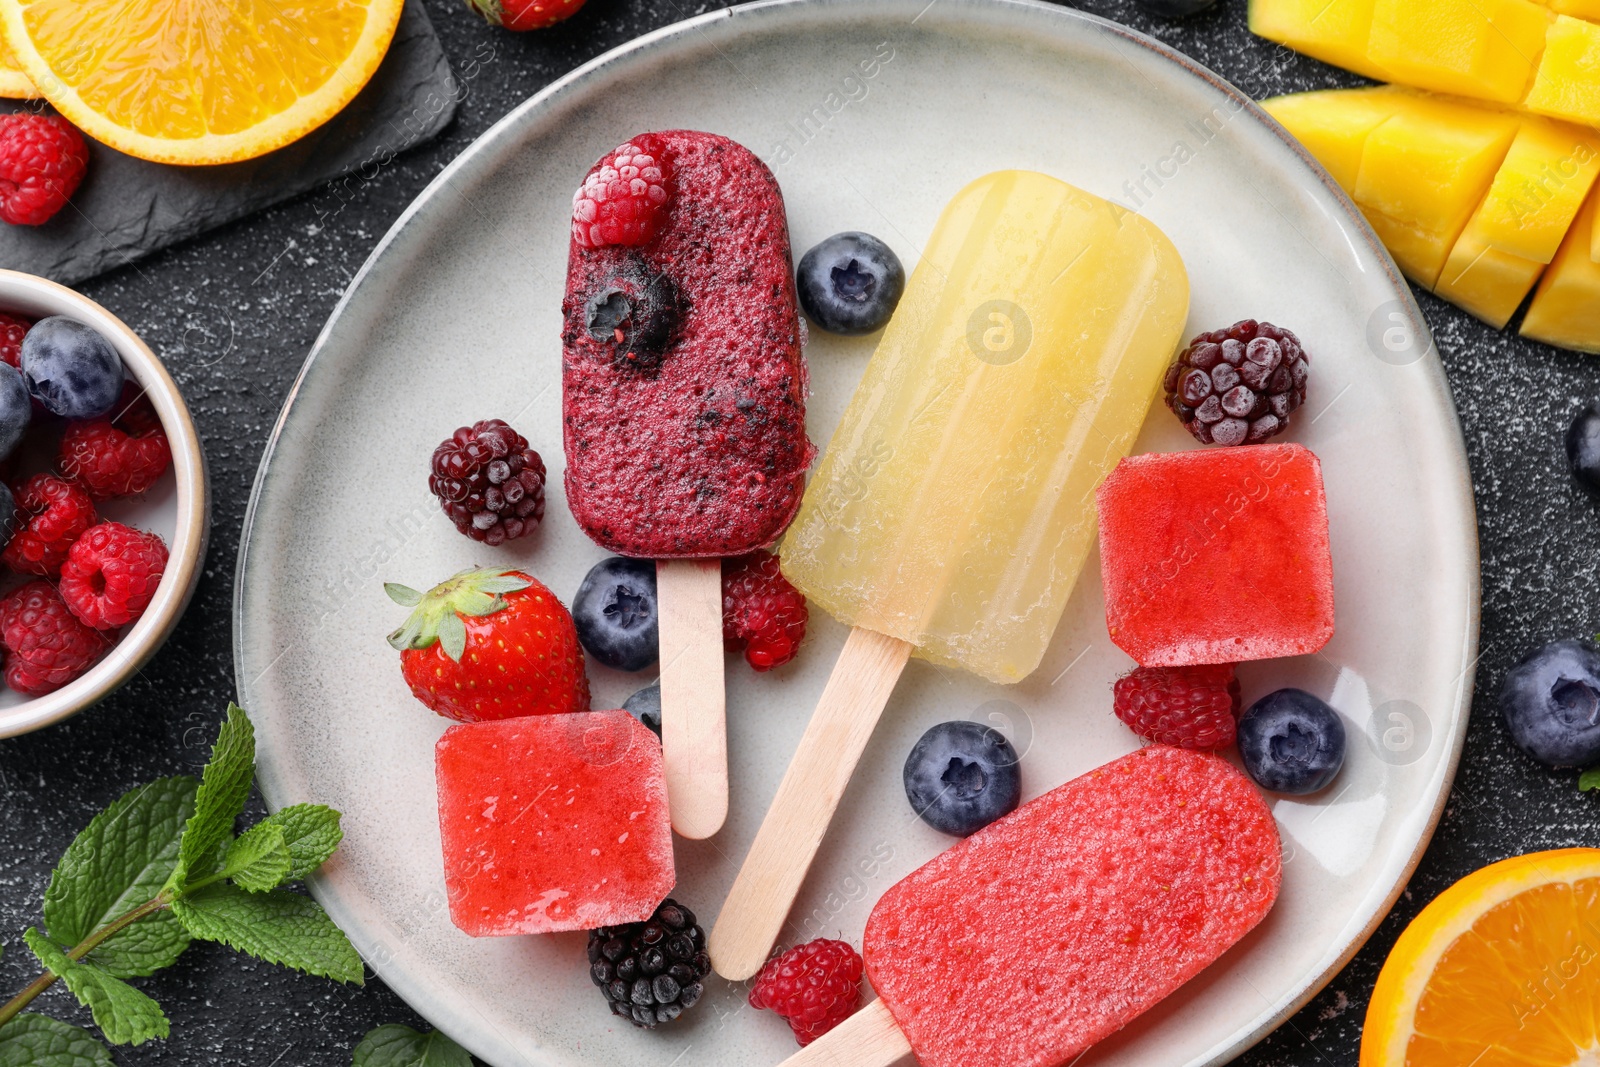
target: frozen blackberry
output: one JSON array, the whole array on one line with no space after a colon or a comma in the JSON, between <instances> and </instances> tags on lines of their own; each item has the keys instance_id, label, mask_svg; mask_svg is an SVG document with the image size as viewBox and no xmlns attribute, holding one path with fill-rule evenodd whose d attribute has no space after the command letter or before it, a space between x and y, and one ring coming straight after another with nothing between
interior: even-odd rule
<instances>
[{"instance_id":1,"label":"frozen blackberry","mask_svg":"<svg viewBox=\"0 0 1600 1067\"><path fill-rule=\"evenodd\" d=\"M596 929L589 933L588 950L591 978L602 991L614 1015L628 1019L636 1026L649 1029L674 1020L698 1001L704 991L703 980L711 969L703 930L698 926L693 912L668 897L647 921Z\"/></svg>"},{"instance_id":2,"label":"frozen blackberry","mask_svg":"<svg viewBox=\"0 0 1600 1067\"><path fill-rule=\"evenodd\" d=\"M527 440L501 420L494 419L461 428L437 447L432 457L429 487L459 532L492 546L532 533L544 516L545 467L540 454L528 447Z\"/></svg>"},{"instance_id":3,"label":"frozen blackberry","mask_svg":"<svg viewBox=\"0 0 1600 1067\"><path fill-rule=\"evenodd\" d=\"M1165 402L1195 438L1204 444L1233 445L1260 443L1288 429L1291 414L1305 402L1309 357L1293 332L1271 324L1246 319L1226 329L1201 334L1170 364L1164 380Z\"/></svg>"}]
</instances>

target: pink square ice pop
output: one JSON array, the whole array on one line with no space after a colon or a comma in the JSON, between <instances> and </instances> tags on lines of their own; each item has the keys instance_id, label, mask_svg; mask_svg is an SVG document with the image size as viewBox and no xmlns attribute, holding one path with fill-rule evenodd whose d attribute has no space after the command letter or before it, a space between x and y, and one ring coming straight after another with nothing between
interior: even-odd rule
<instances>
[{"instance_id":1,"label":"pink square ice pop","mask_svg":"<svg viewBox=\"0 0 1600 1067\"><path fill-rule=\"evenodd\" d=\"M676 883L660 744L646 727L626 711L610 710L481 722L451 727L436 744L436 770L447 896L453 922L472 937L590 929L647 919Z\"/></svg>"}]
</instances>

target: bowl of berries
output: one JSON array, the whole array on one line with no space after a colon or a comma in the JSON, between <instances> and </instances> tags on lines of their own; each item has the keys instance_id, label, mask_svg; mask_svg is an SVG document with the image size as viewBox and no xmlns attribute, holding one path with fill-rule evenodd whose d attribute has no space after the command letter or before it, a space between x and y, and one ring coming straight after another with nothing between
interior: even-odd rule
<instances>
[{"instance_id":1,"label":"bowl of berries","mask_svg":"<svg viewBox=\"0 0 1600 1067\"><path fill-rule=\"evenodd\" d=\"M0 690L0 738L21 734L66 718L102 699L129 679L169 636L194 590L208 537L206 471L197 433L178 388L154 353L121 321L85 296L36 276L0 269L0 645L4 683Z\"/></svg>"}]
</instances>

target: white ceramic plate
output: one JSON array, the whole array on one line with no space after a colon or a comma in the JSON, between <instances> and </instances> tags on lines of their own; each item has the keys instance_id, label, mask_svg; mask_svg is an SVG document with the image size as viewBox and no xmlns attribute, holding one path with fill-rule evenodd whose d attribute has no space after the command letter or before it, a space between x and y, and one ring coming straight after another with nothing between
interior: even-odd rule
<instances>
[{"instance_id":1,"label":"white ceramic plate","mask_svg":"<svg viewBox=\"0 0 1600 1067\"><path fill-rule=\"evenodd\" d=\"M860 228L883 236L911 267L944 201L972 177L1003 167L1035 168L1136 207L1162 226L1185 256L1194 288L1190 333L1253 315L1294 328L1315 356L1309 405L1290 436L1319 453L1327 474L1339 631L1322 655L1243 668L1246 698L1292 683L1328 696L1350 720L1349 762L1328 796L1274 802L1289 857L1281 899L1266 923L1189 986L1091 1054L1085 1062L1182 1065L1224 1061L1277 1025L1348 959L1391 905L1426 843L1448 789L1466 722L1476 652L1478 563L1468 471L1447 387L1417 310L1387 257L1335 186L1274 124L1216 77L1142 37L1070 10L1022 2L819 0L758 5L705 16L647 36L582 68L512 113L451 165L386 236L326 326L285 411L259 477L239 569L236 639L239 688L259 727L262 784L270 804L323 801L345 812L346 843L312 888L384 980L437 1025L496 1066L776 1064L795 1049L782 1021L744 1006L745 989L714 980L706 999L678 1025L650 1034L614 1022L587 978L583 934L474 941L454 930L445 909L432 776L432 744L446 725L410 698L383 637L403 615L381 592L383 579L422 587L474 562L524 565L567 598L601 553L574 525L561 494L559 331L571 192L594 159L639 130L691 126L732 136L768 160L783 185L796 253L834 231ZM1020 749L1031 797L1136 745L1110 712L1109 682L1131 664L1106 638L1097 564L1091 560L1041 669L1011 689L913 661L890 703L793 914L788 940L839 934L856 942L878 894L950 843L911 816L900 782L904 754L930 724L971 715L1007 722ZM678 843L679 896L709 923L719 907L846 634L842 627L817 613L799 661L764 677L729 659L732 816L714 840ZM430 450L456 426L496 415L511 420L547 459L552 486L544 529L515 547L488 551L454 533L425 489ZM811 332L811 437L825 443L874 345ZM592 669L596 706L614 706L651 679ZM1140 450L1191 447L1172 416L1153 410Z\"/></svg>"}]
</instances>

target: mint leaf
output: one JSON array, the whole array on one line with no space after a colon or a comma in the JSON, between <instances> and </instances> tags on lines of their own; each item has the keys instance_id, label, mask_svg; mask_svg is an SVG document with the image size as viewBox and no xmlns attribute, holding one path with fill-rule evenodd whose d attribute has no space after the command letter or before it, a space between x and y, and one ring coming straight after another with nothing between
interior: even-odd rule
<instances>
[{"instance_id":1,"label":"mint leaf","mask_svg":"<svg viewBox=\"0 0 1600 1067\"><path fill-rule=\"evenodd\" d=\"M234 841L228 851L220 873L245 890L252 892L266 892L275 888L287 879L292 868L292 862L281 827L264 822L253 827Z\"/></svg>"},{"instance_id":2,"label":"mint leaf","mask_svg":"<svg viewBox=\"0 0 1600 1067\"><path fill-rule=\"evenodd\" d=\"M471 1056L450 1038L438 1031L422 1034L401 1024L387 1024L370 1031L354 1050L352 1067L472 1067Z\"/></svg>"},{"instance_id":3,"label":"mint leaf","mask_svg":"<svg viewBox=\"0 0 1600 1067\"><path fill-rule=\"evenodd\" d=\"M1595 767L1584 771L1579 778L1578 787L1581 791L1600 789L1600 767Z\"/></svg>"},{"instance_id":4,"label":"mint leaf","mask_svg":"<svg viewBox=\"0 0 1600 1067\"><path fill-rule=\"evenodd\" d=\"M173 911L194 937L223 943L255 957L308 973L360 985L364 979L364 967L356 950L315 901L300 894L280 889L265 893L250 893L225 883L211 884L173 902Z\"/></svg>"},{"instance_id":5,"label":"mint leaf","mask_svg":"<svg viewBox=\"0 0 1600 1067\"><path fill-rule=\"evenodd\" d=\"M302 879L320 867L336 850L342 840L341 817L339 812L326 806L313 804L297 804L285 808L263 820L257 826L272 824L281 828L292 862L289 880Z\"/></svg>"},{"instance_id":6,"label":"mint leaf","mask_svg":"<svg viewBox=\"0 0 1600 1067\"><path fill-rule=\"evenodd\" d=\"M115 1067L105 1047L84 1029L38 1014L20 1014L0 1029L0 1067Z\"/></svg>"},{"instance_id":7,"label":"mint leaf","mask_svg":"<svg viewBox=\"0 0 1600 1067\"><path fill-rule=\"evenodd\" d=\"M183 831L178 863L167 883L171 889L180 890L189 883L193 874L210 875L207 862L232 828L246 803L254 775L254 732L246 713L231 702L209 761L203 771L192 814Z\"/></svg>"},{"instance_id":8,"label":"mint leaf","mask_svg":"<svg viewBox=\"0 0 1600 1067\"><path fill-rule=\"evenodd\" d=\"M42 964L62 981L83 1005L89 1008L95 1021L108 1041L114 1044L141 1044L153 1038L169 1036L170 1028L167 1018L153 999L94 964L73 960L58 946L34 929L24 931L24 940Z\"/></svg>"},{"instance_id":9,"label":"mint leaf","mask_svg":"<svg viewBox=\"0 0 1600 1067\"><path fill-rule=\"evenodd\" d=\"M58 944L78 944L102 927L155 897L177 862L180 837L193 808L197 782L188 776L162 779L126 793L97 816L79 834L59 861L44 896L43 911L46 931ZM161 912L116 934L87 957L118 977L145 976L171 964L189 943L189 936L170 915Z\"/></svg>"}]
</instances>

